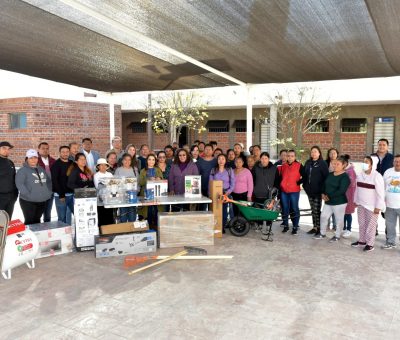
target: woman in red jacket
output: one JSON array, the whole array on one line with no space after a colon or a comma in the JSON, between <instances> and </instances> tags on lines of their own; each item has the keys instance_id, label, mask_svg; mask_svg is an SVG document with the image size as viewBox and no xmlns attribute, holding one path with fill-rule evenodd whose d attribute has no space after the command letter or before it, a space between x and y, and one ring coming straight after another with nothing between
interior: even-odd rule
<instances>
[{"instance_id":1,"label":"woman in red jacket","mask_svg":"<svg viewBox=\"0 0 400 340\"><path fill-rule=\"evenodd\" d=\"M296 154L294 150L289 150L287 153L287 162L278 168L281 178L281 183L280 185L281 191L282 215L284 228L282 232L285 233L289 230L288 221L289 217L289 213L291 213L293 227L292 231L292 235L297 235L297 232L299 225L300 216L299 205L301 174L303 171L303 167L301 163L296 160Z\"/></svg>"}]
</instances>

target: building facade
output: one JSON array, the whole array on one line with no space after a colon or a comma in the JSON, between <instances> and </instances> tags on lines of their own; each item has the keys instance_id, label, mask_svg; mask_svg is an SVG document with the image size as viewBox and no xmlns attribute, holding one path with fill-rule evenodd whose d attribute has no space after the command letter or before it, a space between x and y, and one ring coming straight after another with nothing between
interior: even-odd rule
<instances>
[{"instance_id":1,"label":"building facade","mask_svg":"<svg viewBox=\"0 0 400 340\"><path fill-rule=\"evenodd\" d=\"M109 104L78 101L31 97L0 99L0 140L6 140L15 146L11 158L18 166L23 163L26 150L30 148L36 149L40 142L47 142L50 147L50 155L58 157L58 147L73 142L81 143L82 138L87 137L91 138L93 142L93 149L97 151L103 156L110 147L110 125ZM121 122L121 109L120 105L114 105L115 125L115 135L122 135Z\"/></svg>"},{"instance_id":2,"label":"building facade","mask_svg":"<svg viewBox=\"0 0 400 340\"><path fill-rule=\"evenodd\" d=\"M327 150L332 147L336 147L343 154L349 154L354 161L361 161L365 155L375 151L377 142L380 138L387 138L389 142L389 150L394 153L400 153L400 139L395 137L400 136L400 104L389 104L387 105L350 105L342 106L338 119L333 121L321 122L312 133L308 133L303 136L303 147L308 148L314 145L319 145L325 155ZM218 142L218 146L225 150L232 147L237 142L246 143L246 113L245 108L230 108L214 109L208 110L209 116L206 125L206 131L200 134L192 131L184 131L179 141L181 145L186 144L190 145L197 139L208 142L214 140ZM138 146L148 142L147 124L140 121L147 116L142 112L122 112L123 137L124 143L132 143ZM269 125L258 118L265 115L265 108L254 108L253 113L253 144L260 144L265 151L270 147ZM152 141L153 149L157 150L162 148L169 143L166 134L153 134Z\"/></svg>"}]
</instances>

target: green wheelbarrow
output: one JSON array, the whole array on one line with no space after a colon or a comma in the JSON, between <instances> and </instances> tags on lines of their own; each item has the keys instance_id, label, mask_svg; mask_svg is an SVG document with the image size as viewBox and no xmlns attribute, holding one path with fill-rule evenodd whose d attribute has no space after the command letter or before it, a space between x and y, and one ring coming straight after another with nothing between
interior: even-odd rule
<instances>
[{"instance_id":1,"label":"green wheelbarrow","mask_svg":"<svg viewBox=\"0 0 400 340\"><path fill-rule=\"evenodd\" d=\"M236 216L230 220L227 226L229 229L232 235L240 237L246 235L250 230L252 225L256 231L261 231L263 240L268 241L273 241L272 237L273 235L272 230L272 223L277 219L280 214L279 207L279 200L270 199L262 204L244 201L236 201L231 199L225 195L221 196L223 203L231 203L236 205L240 212L240 216ZM262 208L256 207L258 206L262 206Z\"/></svg>"}]
</instances>

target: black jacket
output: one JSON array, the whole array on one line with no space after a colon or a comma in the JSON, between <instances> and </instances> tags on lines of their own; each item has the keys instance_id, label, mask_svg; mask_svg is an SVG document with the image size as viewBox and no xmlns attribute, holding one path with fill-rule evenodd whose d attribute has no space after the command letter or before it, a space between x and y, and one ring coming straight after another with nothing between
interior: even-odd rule
<instances>
[{"instance_id":1,"label":"black jacket","mask_svg":"<svg viewBox=\"0 0 400 340\"><path fill-rule=\"evenodd\" d=\"M10 194L14 193L17 197L18 191L15 182L16 171L15 166L13 162L7 158L3 157L0 157L0 193L3 194Z\"/></svg>"},{"instance_id":2,"label":"black jacket","mask_svg":"<svg viewBox=\"0 0 400 340\"><path fill-rule=\"evenodd\" d=\"M280 186L280 180L277 168L270 162L266 168L262 166L261 162L257 162L252 170L254 185L254 189L253 193L256 198L269 198L271 190L274 188L278 189Z\"/></svg>"},{"instance_id":3,"label":"black jacket","mask_svg":"<svg viewBox=\"0 0 400 340\"><path fill-rule=\"evenodd\" d=\"M53 192L57 193L58 194L60 198L64 198L66 193L73 193L73 191L72 190L68 188L68 183L67 170L73 163L70 159L66 162L64 162L59 159L57 159L51 168L51 172L52 186Z\"/></svg>"},{"instance_id":4,"label":"black jacket","mask_svg":"<svg viewBox=\"0 0 400 340\"><path fill-rule=\"evenodd\" d=\"M376 156L378 159L378 163L376 169L379 173L383 176L386 170L393 167L394 156L390 153L387 153L383 159L381 161L377 153L375 153L370 156Z\"/></svg>"},{"instance_id":5,"label":"black jacket","mask_svg":"<svg viewBox=\"0 0 400 340\"><path fill-rule=\"evenodd\" d=\"M75 166L68 178L68 182L67 185L70 190L73 190L79 188L94 188L93 176L89 176L83 173L78 166Z\"/></svg>"},{"instance_id":6,"label":"black jacket","mask_svg":"<svg viewBox=\"0 0 400 340\"><path fill-rule=\"evenodd\" d=\"M303 169L302 178L303 187L308 196L321 196L322 192L323 185L329 173L328 165L325 160L321 160L314 161L310 159L306 161Z\"/></svg>"}]
</instances>

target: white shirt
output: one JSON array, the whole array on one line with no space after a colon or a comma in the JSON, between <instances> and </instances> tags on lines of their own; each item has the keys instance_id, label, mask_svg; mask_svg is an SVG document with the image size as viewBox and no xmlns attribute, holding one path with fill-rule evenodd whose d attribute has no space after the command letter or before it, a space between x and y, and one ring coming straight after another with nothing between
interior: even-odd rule
<instances>
[{"instance_id":1,"label":"white shirt","mask_svg":"<svg viewBox=\"0 0 400 340\"><path fill-rule=\"evenodd\" d=\"M84 153L86 157L87 165L91 170L93 172L95 172L96 171L94 161L93 155L90 151L89 154L87 151L83 150L83 154Z\"/></svg>"},{"instance_id":2,"label":"white shirt","mask_svg":"<svg viewBox=\"0 0 400 340\"><path fill-rule=\"evenodd\" d=\"M385 171L383 178L384 178L385 188L385 198L387 207L394 209L400 209L400 172L398 171L396 172L394 168L390 168Z\"/></svg>"},{"instance_id":3,"label":"white shirt","mask_svg":"<svg viewBox=\"0 0 400 340\"><path fill-rule=\"evenodd\" d=\"M105 173L97 172L94 176L94 184L97 190L98 188L99 190L99 183L101 179L106 178L111 178L114 176L111 173L106 171Z\"/></svg>"}]
</instances>

